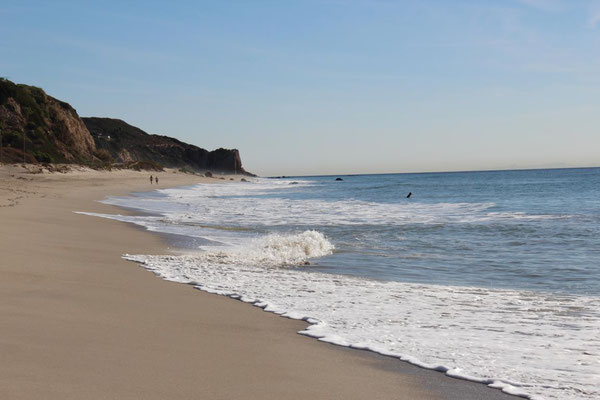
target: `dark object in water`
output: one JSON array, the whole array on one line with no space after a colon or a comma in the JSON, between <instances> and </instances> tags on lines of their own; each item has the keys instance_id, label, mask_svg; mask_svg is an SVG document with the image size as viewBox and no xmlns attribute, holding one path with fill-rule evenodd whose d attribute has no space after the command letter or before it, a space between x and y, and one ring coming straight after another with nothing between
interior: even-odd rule
<instances>
[{"instance_id":1,"label":"dark object in water","mask_svg":"<svg viewBox=\"0 0 600 400\"><path fill-rule=\"evenodd\" d=\"M408 192L410 193L406 196L406 198L410 198L412 194L412 192Z\"/></svg>"},{"instance_id":2,"label":"dark object in water","mask_svg":"<svg viewBox=\"0 0 600 400\"><path fill-rule=\"evenodd\" d=\"M247 182L249 181L244 178L240 178L242 179L239 181L243 182Z\"/></svg>"},{"instance_id":3,"label":"dark object in water","mask_svg":"<svg viewBox=\"0 0 600 400\"><path fill-rule=\"evenodd\" d=\"M295 181L288 184L292 185L296 185L299 183Z\"/></svg>"},{"instance_id":4,"label":"dark object in water","mask_svg":"<svg viewBox=\"0 0 600 400\"><path fill-rule=\"evenodd\" d=\"M336 181L343 181L343 179L338 177L337 179L336 177Z\"/></svg>"}]
</instances>

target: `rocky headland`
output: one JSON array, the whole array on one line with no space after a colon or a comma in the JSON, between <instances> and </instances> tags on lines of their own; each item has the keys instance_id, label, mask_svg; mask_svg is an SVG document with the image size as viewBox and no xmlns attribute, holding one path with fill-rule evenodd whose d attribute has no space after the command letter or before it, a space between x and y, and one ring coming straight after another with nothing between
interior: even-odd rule
<instances>
[{"instance_id":1,"label":"rocky headland","mask_svg":"<svg viewBox=\"0 0 600 400\"><path fill-rule=\"evenodd\" d=\"M22 84L16 84L6 79L0 78L0 163L76 164L95 168L132 167L138 169L159 169L163 167L176 168L197 172L208 171L244 174L250 174L243 169L238 149L217 149L212 152L167 136L149 134L118 119L91 117L82 119L71 105L46 94L41 88Z\"/></svg>"}]
</instances>

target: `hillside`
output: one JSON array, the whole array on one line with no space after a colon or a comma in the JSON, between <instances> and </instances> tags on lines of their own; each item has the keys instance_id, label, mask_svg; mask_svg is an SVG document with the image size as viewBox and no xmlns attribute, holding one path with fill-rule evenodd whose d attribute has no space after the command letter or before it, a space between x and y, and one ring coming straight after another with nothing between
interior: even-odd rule
<instances>
[{"instance_id":1,"label":"hillside","mask_svg":"<svg viewBox=\"0 0 600 400\"><path fill-rule=\"evenodd\" d=\"M129 165L140 162L167 167L185 168L196 171L210 170L223 172L246 173L243 168L238 150L220 149L209 151L166 136L151 135L120 120L107 118L80 118L72 106L45 93L41 88L20 84L16 84L6 79L0 78L0 163L60 163L79 164L94 167L104 167Z\"/></svg>"},{"instance_id":2,"label":"hillside","mask_svg":"<svg viewBox=\"0 0 600 400\"><path fill-rule=\"evenodd\" d=\"M147 160L171 167L185 167L197 170L232 171L239 173L244 173L238 150L218 149L210 152L202 148L182 142L171 137L149 134L138 128L130 125L123 121L118 119L90 117L83 117L83 121L94 139L97 148L108 151L113 160L121 163L139 160Z\"/></svg>"},{"instance_id":3,"label":"hillside","mask_svg":"<svg viewBox=\"0 0 600 400\"><path fill-rule=\"evenodd\" d=\"M74 163L88 164L100 161L95 155L96 149L95 143L85 125L78 116L74 108L69 105L46 94L42 89L32 86L16 84L0 77L0 128L2 136L2 162L37 162Z\"/></svg>"}]
</instances>

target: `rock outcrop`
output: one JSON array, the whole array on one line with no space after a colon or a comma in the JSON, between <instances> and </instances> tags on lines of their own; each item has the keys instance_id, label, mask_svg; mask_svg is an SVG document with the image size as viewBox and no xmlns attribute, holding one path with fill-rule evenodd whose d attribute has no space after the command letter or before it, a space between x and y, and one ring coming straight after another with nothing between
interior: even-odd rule
<instances>
[{"instance_id":1,"label":"rock outcrop","mask_svg":"<svg viewBox=\"0 0 600 400\"><path fill-rule=\"evenodd\" d=\"M19 84L0 78L0 159L5 163L15 163L25 161L29 163L67 163L93 166L111 166L114 162L125 166L134 165L150 165L181 168L194 171L206 171L249 174L243 169L238 149L220 149L209 151L166 136L149 134L118 119L102 118L80 118L75 109L68 104L48 95L41 88Z\"/></svg>"},{"instance_id":2,"label":"rock outcrop","mask_svg":"<svg viewBox=\"0 0 600 400\"><path fill-rule=\"evenodd\" d=\"M96 150L95 143L87 128L73 107L48 95L40 88L24 85L18 85L4 79L0 79L0 128L2 132L2 143L4 150L5 162L17 162L23 160L23 149L25 149L26 161L73 163L88 163L97 160L94 154Z\"/></svg>"},{"instance_id":3,"label":"rock outcrop","mask_svg":"<svg viewBox=\"0 0 600 400\"><path fill-rule=\"evenodd\" d=\"M133 160L149 160L168 167L187 168L198 171L209 171L231 172L248 174L243 168L238 149L226 149L220 148L211 152L167 136L149 134L138 128L118 119L92 117L86 118L84 116L83 120L95 141L97 149L107 151L115 162L127 162Z\"/></svg>"}]
</instances>

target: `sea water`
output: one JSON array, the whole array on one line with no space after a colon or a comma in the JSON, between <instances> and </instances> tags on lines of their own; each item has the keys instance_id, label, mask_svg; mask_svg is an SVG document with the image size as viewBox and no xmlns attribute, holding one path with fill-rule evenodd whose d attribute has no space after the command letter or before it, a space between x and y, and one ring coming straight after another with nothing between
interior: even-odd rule
<instances>
[{"instance_id":1,"label":"sea water","mask_svg":"<svg viewBox=\"0 0 600 400\"><path fill-rule=\"evenodd\" d=\"M166 279L195 285L199 289L236 298L285 316L306 320L311 324L302 333L335 344L375 351L453 376L480 382L531 399L600 399L600 168L576 169L341 176L342 182L331 176L270 179L253 178L248 182L205 184L106 199L107 203L144 211L140 216L101 215L138 224L152 231L175 234L188 249L180 255L125 255Z\"/></svg>"}]
</instances>

